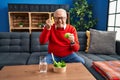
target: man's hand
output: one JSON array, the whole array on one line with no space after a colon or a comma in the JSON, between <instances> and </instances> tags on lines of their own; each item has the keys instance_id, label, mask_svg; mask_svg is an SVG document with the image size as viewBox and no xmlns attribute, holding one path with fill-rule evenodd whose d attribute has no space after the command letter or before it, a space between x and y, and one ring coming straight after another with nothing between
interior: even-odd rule
<instances>
[{"instance_id":1,"label":"man's hand","mask_svg":"<svg viewBox=\"0 0 120 80\"><path fill-rule=\"evenodd\" d=\"M46 21L46 25L45 26L47 30L50 30L52 25L52 23L51 19L47 19Z\"/></svg>"},{"instance_id":2,"label":"man's hand","mask_svg":"<svg viewBox=\"0 0 120 80\"><path fill-rule=\"evenodd\" d=\"M70 42L74 42L74 35L72 34L70 34L68 38L70 41Z\"/></svg>"},{"instance_id":3,"label":"man's hand","mask_svg":"<svg viewBox=\"0 0 120 80\"><path fill-rule=\"evenodd\" d=\"M74 35L70 33L65 33L64 37L69 39L72 44L74 41Z\"/></svg>"}]
</instances>

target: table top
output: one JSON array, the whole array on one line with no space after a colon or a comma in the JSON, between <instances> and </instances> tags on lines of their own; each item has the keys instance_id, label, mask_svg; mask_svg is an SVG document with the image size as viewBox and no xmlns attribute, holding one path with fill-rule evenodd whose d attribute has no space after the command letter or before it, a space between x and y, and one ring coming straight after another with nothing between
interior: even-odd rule
<instances>
[{"instance_id":1,"label":"table top","mask_svg":"<svg viewBox=\"0 0 120 80\"><path fill-rule=\"evenodd\" d=\"M96 80L93 76L86 68L85 66L84 68L84 65L80 63L67 63L67 69L65 73L57 73L53 72L53 66L52 64L48 65L48 68L47 73L39 73L39 66L37 65L25 65L9 66L5 66L0 72L0 80L9 80L7 79L12 80Z\"/></svg>"}]
</instances>

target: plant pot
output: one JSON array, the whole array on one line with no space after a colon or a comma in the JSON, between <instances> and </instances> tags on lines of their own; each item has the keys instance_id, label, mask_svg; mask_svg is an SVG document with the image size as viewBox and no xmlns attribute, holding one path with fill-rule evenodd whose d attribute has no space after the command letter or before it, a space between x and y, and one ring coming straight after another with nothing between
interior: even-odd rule
<instances>
[{"instance_id":1,"label":"plant pot","mask_svg":"<svg viewBox=\"0 0 120 80\"><path fill-rule=\"evenodd\" d=\"M53 66L53 71L57 73L62 73L66 72L66 65L65 67L61 67L61 68Z\"/></svg>"},{"instance_id":2,"label":"plant pot","mask_svg":"<svg viewBox=\"0 0 120 80\"><path fill-rule=\"evenodd\" d=\"M39 28L41 28L41 25L38 25Z\"/></svg>"},{"instance_id":3,"label":"plant pot","mask_svg":"<svg viewBox=\"0 0 120 80\"><path fill-rule=\"evenodd\" d=\"M19 25L19 27L23 27L23 25Z\"/></svg>"}]
</instances>

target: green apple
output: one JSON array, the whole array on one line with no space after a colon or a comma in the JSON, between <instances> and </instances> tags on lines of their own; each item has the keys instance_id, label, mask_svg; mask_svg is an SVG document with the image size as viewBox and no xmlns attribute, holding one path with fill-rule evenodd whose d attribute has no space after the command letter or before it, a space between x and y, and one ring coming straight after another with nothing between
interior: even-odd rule
<instances>
[{"instance_id":1,"label":"green apple","mask_svg":"<svg viewBox=\"0 0 120 80\"><path fill-rule=\"evenodd\" d=\"M65 33L64 37L66 38L70 38L69 37L71 33Z\"/></svg>"}]
</instances>

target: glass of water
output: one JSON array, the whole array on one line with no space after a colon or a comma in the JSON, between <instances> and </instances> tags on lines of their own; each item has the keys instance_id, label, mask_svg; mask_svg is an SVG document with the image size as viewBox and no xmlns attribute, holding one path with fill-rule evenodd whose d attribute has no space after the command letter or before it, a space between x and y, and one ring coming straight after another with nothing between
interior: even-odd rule
<instances>
[{"instance_id":1,"label":"glass of water","mask_svg":"<svg viewBox=\"0 0 120 80\"><path fill-rule=\"evenodd\" d=\"M40 56L39 59L39 67L40 73L46 73L47 71L47 66L46 57L44 56Z\"/></svg>"}]
</instances>

